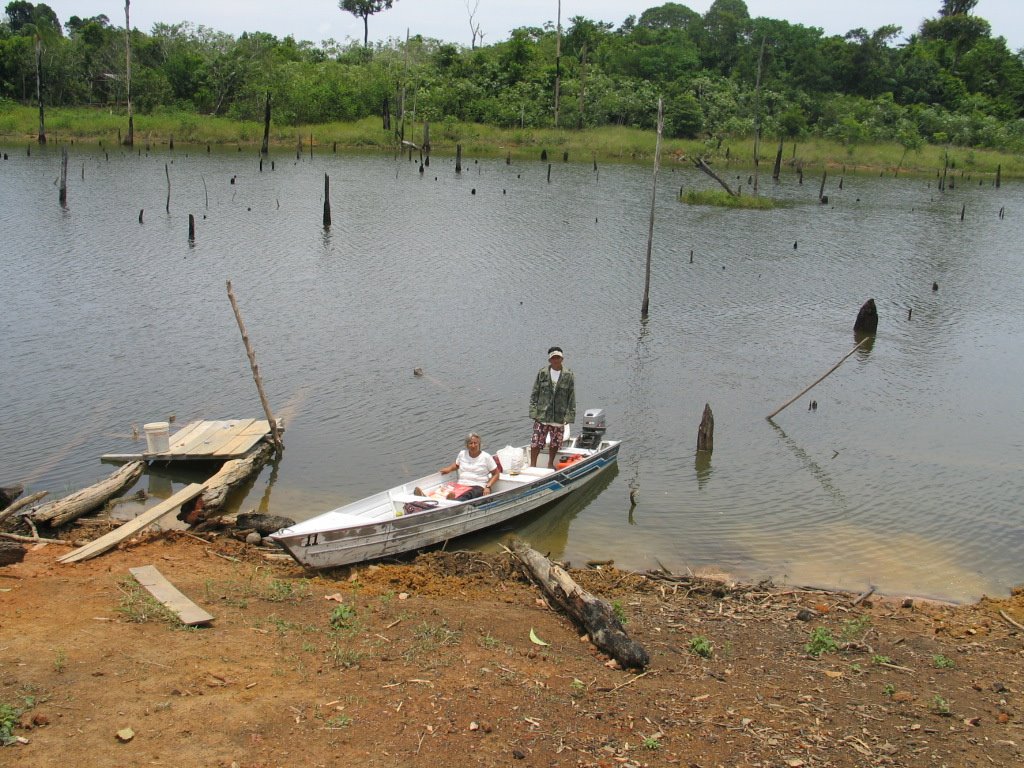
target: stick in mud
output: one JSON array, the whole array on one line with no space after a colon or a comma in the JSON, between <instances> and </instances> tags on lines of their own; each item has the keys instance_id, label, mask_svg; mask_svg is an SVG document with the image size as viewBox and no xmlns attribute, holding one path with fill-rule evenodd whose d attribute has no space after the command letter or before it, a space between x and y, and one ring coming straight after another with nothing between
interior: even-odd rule
<instances>
[{"instance_id":1,"label":"stick in mud","mask_svg":"<svg viewBox=\"0 0 1024 768\"><path fill-rule=\"evenodd\" d=\"M283 449L283 445L277 423L273 415L263 387L258 365L256 361L255 353L252 347L233 292L231 281L227 280L227 292L244 344L260 399L264 409L272 435L272 440L279 454Z\"/></svg>"}]
</instances>

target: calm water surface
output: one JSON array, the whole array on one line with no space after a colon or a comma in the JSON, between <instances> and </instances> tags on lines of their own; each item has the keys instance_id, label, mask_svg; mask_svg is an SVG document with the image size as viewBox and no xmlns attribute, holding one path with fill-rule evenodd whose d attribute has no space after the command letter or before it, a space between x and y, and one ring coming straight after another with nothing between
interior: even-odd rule
<instances>
[{"instance_id":1,"label":"calm water surface","mask_svg":"<svg viewBox=\"0 0 1024 768\"><path fill-rule=\"evenodd\" d=\"M829 206L817 205L818 180L800 186L792 175L762 188L793 205L766 213L681 206L677 192L714 183L685 167L664 166L659 178L649 321L640 321L651 182L650 167L557 163L527 163L467 159L461 176L450 159L437 158L420 174L416 163L384 156L274 156L262 169L252 153L136 152L70 147L68 210L58 206L59 149L6 145L0 167L0 403L0 480L62 495L107 475L101 453L142 450L131 426L164 419L263 417L224 284L232 280L275 412L287 421L285 458L263 472L237 506L302 519L448 463L470 429L482 433L487 450L528 441L528 389L549 345L560 344L576 376L579 408L605 408L611 435L625 440L617 470L583 494L515 527L540 549L573 561L614 559L622 568L721 568L741 577L958 599L1004 593L1024 580L1024 473L1024 241L1022 185L957 177L956 189L940 194L931 180L852 175L828 181ZM876 341L769 423L765 417L853 349L852 321L867 298L875 298L881 318ZM709 464L695 460L696 431L706 402L715 412L715 451ZM181 469L145 476L140 485L163 497L196 475ZM330 175L333 228L321 228L324 173ZM500 536L489 533L465 544L492 549ZM188 214L196 216L196 242L187 243Z\"/></svg>"}]
</instances>

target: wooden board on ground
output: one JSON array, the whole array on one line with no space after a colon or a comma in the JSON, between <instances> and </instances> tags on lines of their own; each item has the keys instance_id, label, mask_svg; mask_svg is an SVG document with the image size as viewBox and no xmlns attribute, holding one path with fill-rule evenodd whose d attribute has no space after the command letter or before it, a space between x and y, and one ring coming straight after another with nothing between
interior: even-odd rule
<instances>
[{"instance_id":1,"label":"wooden board on ground","mask_svg":"<svg viewBox=\"0 0 1024 768\"><path fill-rule=\"evenodd\" d=\"M160 573L157 568L151 565L129 568L130 572L140 584L163 605L176 614L180 621L186 625L207 624L215 618L193 602L183 594Z\"/></svg>"},{"instance_id":2,"label":"wooden board on ground","mask_svg":"<svg viewBox=\"0 0 1024 768\"><path fill-rule=\"evenodd\" d=\"M58 558L60 562L67 563L76 562L92 558L114 547L121 541L155 522L161 517L178 509L183 504L201 493L206 487L206 483L193 483L174 494L169 498L116 529L77 549Z\"/></svg>"}]
</instances>

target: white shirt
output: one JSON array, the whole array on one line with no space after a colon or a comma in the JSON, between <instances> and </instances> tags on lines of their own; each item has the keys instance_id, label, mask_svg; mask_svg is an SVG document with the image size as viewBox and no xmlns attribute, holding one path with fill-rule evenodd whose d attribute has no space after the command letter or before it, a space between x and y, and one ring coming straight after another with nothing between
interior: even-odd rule
<instances>
[{"instance_id":1,"label":"white shirt","mask_svg":"<svg viewBox=\"0 0 1024 768\"><path fill-rule=\"evenodd\" d=\"M474 458L470 456L467 449L463 449L458 455L456 461L459 467L458 474L458 482L464 485L485 486L489 480L490 474L497 466L492 456L486 452L482 451Z\"/></svg>"}]
</instances>

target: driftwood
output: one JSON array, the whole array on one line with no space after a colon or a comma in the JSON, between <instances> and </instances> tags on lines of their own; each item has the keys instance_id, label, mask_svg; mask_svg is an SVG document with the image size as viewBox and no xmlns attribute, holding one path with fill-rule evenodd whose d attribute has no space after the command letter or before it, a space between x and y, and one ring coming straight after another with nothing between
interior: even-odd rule
<instances>
[{"instance_id":1,"label":"driftwood","mask_svg":"<svg viewBox=\"0 0 1024 768\"><path fill-rule=\"evenodd\" d=\"M733 191L725 181L718 176L702 158L696 158L692 160L696 167L715 180L733 197L739 197L738 193Z\"/></svg>"},{"instance_id":2,"label":"driftwood","mask_svg":"<svg viewBox=\"0 0 1024 768\"><path fill-rule=\"evenodd\" d=\"M0 541L0 566L8 565L20 562L24 559L25 553L25 548L22 544L11 541Z\"/></svg>"},{"instance_id":3,"label":"driftwood","mask_svg":"<svg viewBox=\"0 0 1024 768\"><path fill-rule=\"evenodd\" d=\"M135 484L142 475L145 464L141 461L127 463L101 482L80 490L73 494L40 507L25 516L36 523L43 523L53 527L58 527L100 507L109 499Z\"/></svg>"},{"instance_id":4,"label":"driftwood","mask_svg":"<svg viewBox=\"0 0 1024 768\"><path fill-rule=\"evenodd\" d=\"M20 510L31 505L45 497L49 493L46 491L40 491L25 497L21 498L11 504L0 512L0 527Z\"/></svg>"},{"instance_id":5,"label":"driftwood","mask_svg":"<svg viewBox=\"0 0 1024 768\"><path fill-rule=\"evenodd\" d=\"M581 588L566 571L521 541L516 540L511 545L511 550L523 565L534 582L588 634L592 642L603 652L611 656L624 667L642 669L649 664L649 655L641 645L629 637L610 605Z\"/></svg>"}]
</instances>

